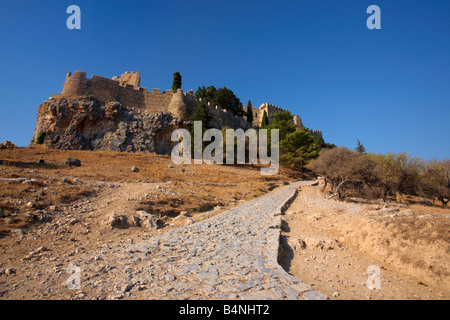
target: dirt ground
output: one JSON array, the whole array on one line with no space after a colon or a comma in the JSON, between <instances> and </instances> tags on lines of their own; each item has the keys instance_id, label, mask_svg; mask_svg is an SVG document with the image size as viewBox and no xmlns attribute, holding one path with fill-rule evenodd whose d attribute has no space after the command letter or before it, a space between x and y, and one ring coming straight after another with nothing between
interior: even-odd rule
<instances>
[{"instance_id":1,"label":"dirt ground","mask_svg":"<svg viewBox=\"0 0 450 320\"><path fill-rule=\"evenodd\" d=\"M287 271L333 299L359 299L417 299L448 300L450 296L450 210L419 205L408 205L391 202L386 205L381 202L365 203L340 202L332 199L326 199L326 195L320 192L321 186L305 187L286 212L283 223L281 264ZM380 281L378 287L374 276L374 269L368 269L371 265L379 268Z\"/></svg>"},{"instance_id":2,"label":"dirt ground","mask_svg":"<svg viewBox=\"0 0 450 320\"><path fill-rule=\"evenodd\" d=\"M61 274L65 276L63 267L55 266L57 259L71 259L102 246L122 241L138 242L160 233L205 219L246 201L251 200L300 177L284 169L274 176L261 176L259 167L250 166L200 165L173 165L169 156L146 153L135 154L106 152L49 150L44 148L17 148L0 150L0 299L27 299L31 296L51 300L53 287L49 284ZM144 212L155 218L156 225L150 226L136 222L140 212ZM67 166L64 162L69 157L79 159L82 166ZM126 223L113 224L113 216L125 219ZM133 166L139 168L138 172L131 171Z\"/></svg>"},{"instance_id":3,"label":"dirt ground","mask_svg":"<svg viewBox=\"0 0 450 320\"><path fill-rule=\"evenodd\" d=\"M258 166L190 165L173 165L169 156L146 153L134 153L50 150L43 148L14 148L0 151L0 235L6 235L19 227L25 230L28 226L62 214L61 210L80 200L101 199L101 203L96 204L96 210L103 210L103 214L96 217L105 218L115 210L117 214L128 215L140 210L150 212L158 217L160 226L166 227L172 223L172 219L184 212L192 216L194 220L197 214L212 210L221 211L264 194L282 184L300 178L291 171L282 170L275 176L262 176ZM82 165L69 167L63 163L69 157L81 160ZM131 169L134 165L140 170L134 173ZM108 188L110 192L101 192Z\"/></svg>"},{"instance_id":4,"label":"dirt ground","mask_svg":"<svg viewBox=\"0 0 450 320\"><path fill-rule=\"evenodd\" d=\"M245 166L195 165L176 166L171 164L170 157L146 153L136 154L105 152L48 150L43 148L16 148L0 150L0 299L24 299L38 295L43 299L52 299L51 284L56 273L66 277L63 267L55 263L59 259L73 259L100 246L123 241L138 242L159 233L207 218L246 201L253 199L289 182L301 180L301 176L285 169L275 176L262 177L258 167ZM283 254L280 262L287 271L334 299L446 299L450 296L449 265L449 218L450 210L413 204L388 203L388 209L381 203L351 203L325 199L318 186L304 188L288 209L284 218L282 236ZM366 283L369 276L366 268L379 265L381 273L380 289L368 290ZM156 218L157 227L149 228L133 222L138 211L143 211ZM127 223L113 227L111 222L111 216L127 217ZM68 167L63 161L69 157L81 159L81 166ZM139 167L139 172L132 172L132 166Z\"/></svg>"}]
</instances>

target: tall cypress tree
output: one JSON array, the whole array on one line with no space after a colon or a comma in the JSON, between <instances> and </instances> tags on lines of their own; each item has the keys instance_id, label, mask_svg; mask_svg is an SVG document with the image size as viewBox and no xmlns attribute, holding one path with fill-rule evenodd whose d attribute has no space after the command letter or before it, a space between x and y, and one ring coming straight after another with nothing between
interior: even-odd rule
<instances>
[{"instance_id":1,"label":"tall cypress tree","mask_svg":"<svg viewBox=\"0 0 450 320\"><path fill-rule=\"evenodd\" d=\"M180 73L179 72L175 72L173 75L173 80L172 89L173 93L176 93L177 91L177 89L181 88L182 84L182 78Z\"/></svg>"},{"instance_id":2,"label":"tall cypress tree","mask_svg":"<svg viewBox=\"0 0 450 320\"><path fill-rule=\"evenodd\" d=\"M264 111L261 123L261 129L266 129L269 124L268 116L266 110L264 110Z\"/></svg>"},{"instance_id":3,"label":"tall cypress tree","mask_svg":"<svg viewBox=\"0 0 450 320\"><path fill-rule=\"evenodd\" d=\"M247 106L246 117L248 122L251 124L253 123L253 111L251 102L249 99Z\"/></svg>"}]
</instances>

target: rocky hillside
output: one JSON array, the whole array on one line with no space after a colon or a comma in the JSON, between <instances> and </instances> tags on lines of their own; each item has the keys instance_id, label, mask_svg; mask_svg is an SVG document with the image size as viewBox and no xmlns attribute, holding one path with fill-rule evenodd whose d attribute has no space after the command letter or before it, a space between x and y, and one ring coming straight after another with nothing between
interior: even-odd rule
<instances>
[{"instance_id":1,"label":"rocky hillside","mask_svg":"<svg viewBox=\"0 0 450 320\"><path fill-rule=\"evenodd\" d=\"M168 112L162 112L152 113L134 108L125 107L117 101L102 102L93 97L87 96L68 100L64 98L57 99L51 98L39 106L36 128L31 145L35 144L39 136L45 136L44 144L51 148L73 150L99 150L141 152L155 152L159 154L169 154L172 148L171 133L176 129L187 125L182 120L175 118Z\"/></svg>"}]
</instances>

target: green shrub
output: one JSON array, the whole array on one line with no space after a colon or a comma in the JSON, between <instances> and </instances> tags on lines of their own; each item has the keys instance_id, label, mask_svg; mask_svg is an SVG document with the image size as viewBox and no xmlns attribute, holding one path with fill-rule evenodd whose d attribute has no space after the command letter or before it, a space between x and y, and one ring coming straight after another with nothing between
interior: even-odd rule
<instances>
[{"instance_id":1,"label":"green shrub","mask_svg":"<svg viewBox=\"0 0 450 320\"><path fill-rule=\"evenodd\" d=\"M36 144L38 145L43 144L44 141L46 136L46 132L40 131L37 135L36 140Z\"/></svg>"}]
</instances>

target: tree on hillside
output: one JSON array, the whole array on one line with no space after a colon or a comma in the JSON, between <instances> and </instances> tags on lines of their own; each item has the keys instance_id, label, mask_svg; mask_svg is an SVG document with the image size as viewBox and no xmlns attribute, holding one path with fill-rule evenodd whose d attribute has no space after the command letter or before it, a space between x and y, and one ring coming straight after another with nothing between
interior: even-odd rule
<instances>
[{"instance_id":1,"label":"tree on hillside","mask_svg":"<svg viewBox=\"0 0 450 320\"><path fill-rule=\"evenodd\" d=\"M239 99L234 95L233 91L225 87L221 88L219 88L216 93L216 100L217 104L221 106L223 108L240 117L243 117L245 112L244 111L242 104Z\"/></svg>"},{"instance_id":2,"label":"tree on hillside","mask_svg":"<svg viewBox=\"0 0 450 320\"><path fill-rule=\"evenodd\" d=\"M325 142L325 141L322 136L322 135L313 135L314 143L318 148L323 149L332 149L338 147L334 144Z\"/></svg>"},{"instance_id":3,"label":"tree on hillside","mask_svg":"<svg viewBox=\"0 0 450 320\"><path fill-rule=\"evenodd\" d=\"M420 176L423 167L423 163L420 159L412 157L405 153L389 153L385 154L367 154L375 164L374 171L377 181L377 185L381 192L381 196L385 202L389 194L399 193L404 194L416 194L419 192Z\"/></svg>"},{"instance_id":4,"label":"tree on hillside","mask_svg":"<svg viewBox=\"0 0 450 320\"><path fill-rule=\"evenodd\" d=\"M422 191L424 195L432 197L437 197L439 201L441 201L443 207L447 206L450 198L450 158L445 160L441 161L432 160L427 162L425 166L425 171L421 179Z\"/></svg>"},{"instance_id":5,"label":"tree on hillside","mask_svg":"<svg viewBox=\"0 0 450 320\"><path fill-rule=\"evenodd\" d=\"M253 110L252 105L250 99L247 104L247 109L246 113L247 123L248 121L251 125L253 122Z\"/></svg>"},{"instance_id":6,"label":"tree on hillside","mask_svg":"<svg viewBox=\"0 0 450 320\"><path fill-rule=\"evenodd\" d=\"M269 124L268 116L266 110L264 110L264 111L261 123L261 129L267 129L267 128Z\"/></svg>"},{"instance_id":7,"label":"tree on hillside","mask_svg":"<svg viewBox=\"0 0 450 320\"><path fill-rule=\"evenodd\" d=\"M173 93L176 93L177 91L177 89L181 88L182 84L182 78L180 73L179 72L175 72L173 75L173 79L172 88Z\"/></svg>"},{"instance_id":8,"label":"tree on hillside","mask_svg":"<svg viewBox=\"0 0 450 320\"><path fill-rule=\"evenodd\" d=\"M444 208L450 201L450 158L441 161L433 160L425 162L422 158L413 157L405 153L367 154L350 150L344 147L326 150L322 149L318 158L310 162L306 167L316 173L325 177L325 184L323 191L329 182L333 196L337 195L341 201L351 192L360 196L374 195L382 197L385 202L388 195L401 194L430 197L439 200ZM286 142L281 142L282 147Z\"/></svg>"},{"instance_id":9,"label":"tree on hillside","mask_svg":"<svg viewBox=\"0 0 450 320\"><path fill-rule=\"evenodd\" d=\"M215 105L219 105L221 108L225 109L233 114L242 117L246 114L239 99L234 95L233 91L225 87L217 89L213 86L210 86L207 88L204 86L198 88L195 95L197 99L200 99L211 103Z\"/></svg>"},{"instance_id":10,"label":"tree on hillside","mask_svg":"<svg viewBox=\"0 0 450 320\"><path fill-rule=\"evenodd\" d=\"M289 134L280 142L280 162L289 166L294 169L302 170L305 165L311 160L317 158L319 154L320 148L316 146L312 137L308 132L304 130L300 130Z\"/></svg>"},{"instance_id":11,"label":"tree on hillside","mask_svg":"<svg viewBox=\"0 0 450 320\"><path fill-rule=\"evenodd\" d=\"M365 153L366 151L365 147L361 143L359 139L357 139L357 148L356 146L355 151L359 152L360 153Z\"/></svg>"},{"instance_id":12,"label":"tree on hillside","mask_svg":"<svg viewBox=\"0 0 450 320\"><path fill-rule=\"evenodd\" d=\"M198 87L197 91L196 91L195 95L198 100L203 100L207 102L209 102L215 105L217 104L216 97L216 93L217 89L213 86L209 86L207 89L205 86L201 86L203 87Z\"/></svg>"},{"instance_id":13,"label":"tree on hillside","mask_svg":"<svg viewBox=\"0 0 450 320\"><path fill-rule=\"evenodd\" d=\"M192 137L191 142L191 150L193 150L192 155L194 155L198 152L202 153L204 149L207 144L203 139L204 134L206 130L210 128L210 125L212 117L209 111L207 104L202 99L197 105L194 109L193 113L190 118L191 123L189 124L188 129ZM194 121L201 121L202 125L202 131L201 133L202 141L201 145L196 146L194 142Z\"/></svg>"},{"instance_id":14,"label":"tree on hillside","mask_svg":"<svg viewBox=\"0 0 450 320\"><path fill-rule=\"evenodd\" d=\"M344 200L347 195L348 190L352 187L356 189L373 184L375 179L374 174L375 163L366 155L353 151L343 147L320 151L320 157L312 161L305 167L325 177L326 183L330 182L333 194L330 197L338 196L340 200Z\"/></svg>"},{"instance_id":15,"label":"tree on hillside","mask_svg":"<svg viewBox=\"0 0 450 320\"><path fill-rule=\"evenodd\" d=\"M292 122L292 116L290 112L288 111L277 111L279 112L275 112L272 116L272 124L268 126L268 129L279 129L279 137L280 141L284 140L288 134L293 133L296 131L296 127Z\"/></svg>"},{"instance_id":16,"label":"tree on hillside","mask_svg":"<svg viewBox=\"0 0 450 320\"><path fill-rule=\"evenodd\" d=\"M210 127L212 117L211 116L207 105L205 101L201 100L194 109L193 113L190 118L191 122L197 121L201 121L202 125L203 133Z\"/></svg>"}]
</instances>

